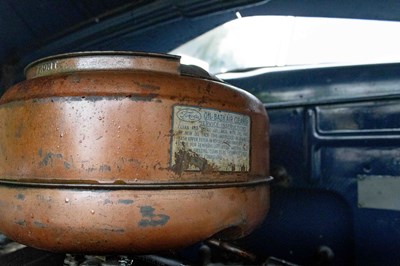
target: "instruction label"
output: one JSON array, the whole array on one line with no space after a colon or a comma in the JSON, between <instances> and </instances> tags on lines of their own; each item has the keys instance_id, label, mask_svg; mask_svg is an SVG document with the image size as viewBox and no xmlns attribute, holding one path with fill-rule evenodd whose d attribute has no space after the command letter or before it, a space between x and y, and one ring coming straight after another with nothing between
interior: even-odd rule
<instances>
[{"instance_id":1,"label":"instruction label","mask_svg":"<svg viewBox=\"0 0 400 266\"><path fill-rule=\"evenodd\" d=\"M239 172L248 172L250 168L250 117L246 115L231 112L221 111L214 109L178 105L173 108L173 129L171 149L171 165L173 170L180 173L184 171L216 171Z\"/></svg>"}]
</instances>

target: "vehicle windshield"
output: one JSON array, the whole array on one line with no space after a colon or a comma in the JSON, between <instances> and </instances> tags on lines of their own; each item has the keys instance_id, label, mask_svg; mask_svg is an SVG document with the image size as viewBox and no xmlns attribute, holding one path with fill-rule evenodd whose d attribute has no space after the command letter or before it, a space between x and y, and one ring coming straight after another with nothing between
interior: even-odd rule
<instances>
[{"instance_id":1,"label":"vehicle windshield","mask_svg":"<svg viewBox=\"0 0 400 266\"><path fill-rule=\"evenodd\" d=\"M395 62L400 62L400 22L366 20L281 16L266 16L242 17L237 13L238 18L215 28L208 32L176 48L169 53L181 55L183 63L199 65L214 74L265 67L310 66L339 65L348 65Z\"/></svg>"}]
</instances>

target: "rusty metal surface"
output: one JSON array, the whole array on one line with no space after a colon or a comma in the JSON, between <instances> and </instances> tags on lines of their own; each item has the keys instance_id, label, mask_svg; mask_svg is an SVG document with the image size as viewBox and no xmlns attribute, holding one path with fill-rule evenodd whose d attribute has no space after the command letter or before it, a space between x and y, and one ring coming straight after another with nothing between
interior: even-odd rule
<instances>
[{"instance_id":1,"label":"rusty metal surface","mask_svg":"<svg viewBox=\"0 0 400 266\"><path fill-rule=\"evenodd\" d=\"M145 253L181 247L203 240L227 228L235 227L236 236L246 235L263 217L268 207L268 186L260 186L253 188L229 188L210 190L177 190L137 191L123 190L103 191L64 189L55 190L38 188L22 189L18 187L1 187L0 189L1 198L0 205L2 213L10 214L0 216L1 230L14 240L35 247L51 251L77 253Z\"/></svg>"},{"instance_id":2,"label":"rusty metal surface","mask_svg":"<svg viewBox=\"0 0 400 266\"><path fill-rule=\"evenodd\" d=\"M246 235L265 215L269 207L268 119L262 104L250 94L220 82L179 75L179 57L123 53L119 54L84 54L54 57L34 63L26 71L28 79L7 91L0 101L0 213L8 213L0 218L0 230L14 239L28 245L54 251L96 253L142 253L184 246L209 237L228 228L239 228L231 237ZM204 116L209 113L211 124L190 115L182 117L173 114L177 106L194 108ZM208 148L197 149L193 146L203 147L201 143L208 142ZM189 141L186 137L192 133L198 137ZM173 118L182 119L182 123L175 124ZM196 120L200 125L187 126ZM181 143L175 147L174 142Z\"/></svg>"},{"instance_id":3,"label":"rusty metal surface","mask_svg":"<svg viewBox=\"0 0 400 266\"><path fill-rule=\"evenodd\" d=\"M206 241L206 244L217 247L223 250L225 250L239 256L254 262L257 261L257 256L239 247L229 243L230 242L224 242L217 239L210 239Z\"/></svg>"}]
</instances>

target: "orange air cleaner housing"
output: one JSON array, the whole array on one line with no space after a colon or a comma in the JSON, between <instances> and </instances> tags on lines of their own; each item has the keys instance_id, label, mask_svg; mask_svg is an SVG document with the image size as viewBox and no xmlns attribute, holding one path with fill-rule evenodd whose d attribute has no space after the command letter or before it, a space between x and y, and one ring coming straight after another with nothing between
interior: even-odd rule
<instances>
[{"instance_id":1,"label":"orange air cleaner housing","mask_svg":"<svg viewBox=\"0 0 400 266\"><path fill-rule=\"evenodd\" d=\"M237 238L247 234L262 221L269 207L269 161L268 118L264 107L255 97L244 91L224 83L198 67L181 65L179 57L169 55L123 52L87 52L53 56L34 62L26 68L26 80L9 89L3 96L0 105L0 231L14 240L27 245L51 251L74 253L146 253L183 247L216 235L225 238Z\"/></svg>"}]
</instances>

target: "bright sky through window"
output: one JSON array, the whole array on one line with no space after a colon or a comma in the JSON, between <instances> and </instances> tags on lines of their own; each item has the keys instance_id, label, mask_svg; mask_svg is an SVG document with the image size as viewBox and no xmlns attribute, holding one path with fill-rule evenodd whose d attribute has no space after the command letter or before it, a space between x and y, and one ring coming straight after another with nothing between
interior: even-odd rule
<instances>
[{"instance_id":1,"label":"bright sky through window","mask_svg":"<svg viewBox=\"0 0 400 266\"><path fill-rule=\"evenodd\" d=\"M183 62L199 65L213 73L223 73L229 71L266 67L296 66L334 64L363 64L393 62L400 62L400 22L365 20L325 18L271 16L239 17L208 32L171 51L172 54L178 54L183 56Z\"/></svg>"}]
</instances>

